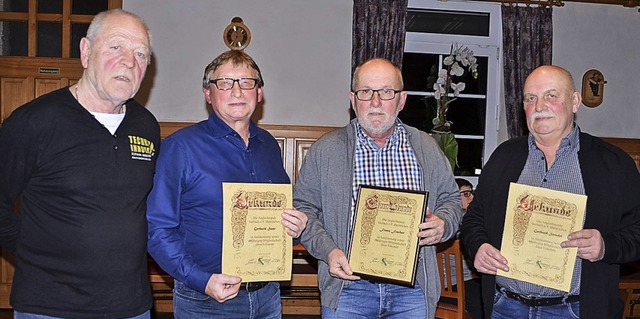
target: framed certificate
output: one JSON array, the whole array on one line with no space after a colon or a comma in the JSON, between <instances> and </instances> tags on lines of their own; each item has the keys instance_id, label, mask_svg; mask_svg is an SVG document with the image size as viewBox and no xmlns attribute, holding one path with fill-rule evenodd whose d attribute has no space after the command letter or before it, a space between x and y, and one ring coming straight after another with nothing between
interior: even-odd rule
<instances>
[{"instance_id":1,"label":"framed certificate","mask_svg":"<svg viewBox=\"0 0 640 319\"><path fill-rule=\"evenodd\" d=\"M353 272L363 278L407 286L414 286L416 269L418 257L419 239L417 235L419 231L419 224L424 220L428 196L427 192L403 190L362 185L359 189L356 204L355 219L349 256L349 263Z\"/></svg>"},{"instance_id":2,"label":"framed certificate","mask_svg":"<svg viewBox=\"0 0 640 319\"><path fill-rule=\"evenodd\" d=\"M585 213L587 196L558 191L515 183L511 183L508 198L503 237L501 245L501 254L508 260L510 271L506 273L498 268L497 275L528 282L568 292L570 288L578 248L562 248L559 244L567 239L568 234L582 229Z\"/></svg>"},{"instance_id":3,"label":"framed certificate","mask_svg":"<svg viewBox=\"0 0 640 319\"><path fill-rule=\"evenodd\" d=\"M291 279L292 263L292 238L286 233L286 229L281 223L283 210L292 207L292 188L290 184L229 183L223 183L223 195L224 201L222 263L222 273L241 277L243 282L270 281L282 281Z\"/></svg>"}]
</instances>

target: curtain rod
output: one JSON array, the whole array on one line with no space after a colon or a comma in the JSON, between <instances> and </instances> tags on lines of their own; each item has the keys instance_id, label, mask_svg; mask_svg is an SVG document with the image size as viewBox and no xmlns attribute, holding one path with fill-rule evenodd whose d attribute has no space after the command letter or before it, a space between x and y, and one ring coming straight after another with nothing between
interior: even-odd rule
<instances>
[{"instance_id":1,"label":"curtain rod","mask_svg":"<svg viewBox=\"0 0 640 319\"><path fill-rule=\"evenodd\" d=\"M505 5L509 4L510 5L525 5L527 6L536 5L544 7L554 7L552 6L562 7L564 6L564 2L560 0L481 0L488 2L499 2Z\"/></svg>"}]
</instances>

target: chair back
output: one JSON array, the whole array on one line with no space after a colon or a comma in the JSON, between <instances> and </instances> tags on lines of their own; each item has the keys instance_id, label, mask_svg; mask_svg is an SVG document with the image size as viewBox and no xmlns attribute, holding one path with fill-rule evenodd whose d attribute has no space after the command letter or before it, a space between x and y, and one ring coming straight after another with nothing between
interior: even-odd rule
<instances>
[{"instance_id":1,"label":"chair back","mask_svg":"<svg viewBox=\"0 0 640 319\"><path fill-rule=\"evenodd\" d=\"M436 255L441 285L441 297L436 310L436 318L449 319L456 319L471 318L465 308L465 298L463 264L463 258L460 246L459 240L455 239L436 245ZM453 287L452 273L455 273L457 287Z\"/></svg>"}]
</instances>

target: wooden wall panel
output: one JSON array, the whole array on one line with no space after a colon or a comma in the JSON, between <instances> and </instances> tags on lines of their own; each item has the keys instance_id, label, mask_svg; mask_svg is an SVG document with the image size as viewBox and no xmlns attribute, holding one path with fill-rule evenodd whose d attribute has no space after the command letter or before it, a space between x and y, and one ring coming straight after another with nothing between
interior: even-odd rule
<instances>
[{"instance_id":1,"label":"wooden wall panel","mask_svg":"<svg viewBox=\"0 0 640 319\"><path fill-rule=\"evenodd\" d=\"M35 79L35 98L65 86L68 81L63 79L41 79L37 78L39 79Z\"/></svg>"},{"instance_id":2,"label":"wooden wall panel","mask_svg":"<svg viewBox=\"0 0 640 319\"><path fill-rule=\"evenodd\" d=\"M0 122L4 121L9 115L12 112L18 107L28 102L34 98L34 91L33 78L27 77L2 77L0 80L0 99L1 107L0 111L1 115Z\"/></svg>"}]
</instances>

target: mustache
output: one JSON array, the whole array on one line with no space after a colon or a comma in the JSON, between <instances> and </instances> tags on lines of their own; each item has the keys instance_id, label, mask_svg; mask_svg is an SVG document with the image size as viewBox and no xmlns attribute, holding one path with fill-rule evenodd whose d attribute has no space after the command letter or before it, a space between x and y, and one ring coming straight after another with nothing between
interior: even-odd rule
<instances>
[{"instance_id":1,"label":"mustache","mask_svg":"<svg viewBox=\"0 0 640 319\"><path fill-rule=\"evenodd\" d=\"M547 111L544 111L540 112L536 112L531 115L531 120L535 120L542 117L547 118L554 118L555 116L555 114L551 112Z\"/></svg>"},{"instance_id":2,"label":"mustache","mask_svg":"<svg viewBox=\"0 0 640 319\"><path fill-rule=\"evenodd\" d=\"M368 109L365 115L370 115L375 113L379 114L383 114L383 115L387 116L388 114L385 110L379 109L378 110L372 109Z\"/></svg>"}]
</instances>

